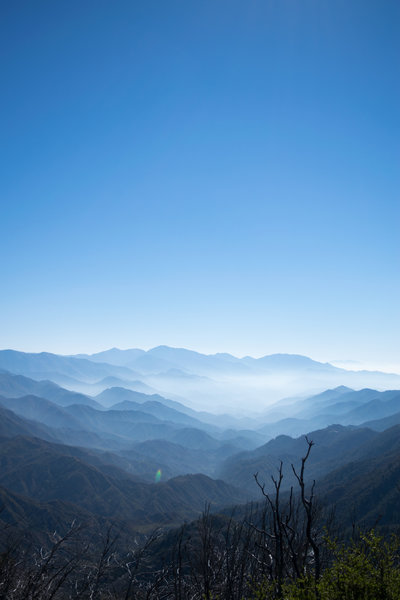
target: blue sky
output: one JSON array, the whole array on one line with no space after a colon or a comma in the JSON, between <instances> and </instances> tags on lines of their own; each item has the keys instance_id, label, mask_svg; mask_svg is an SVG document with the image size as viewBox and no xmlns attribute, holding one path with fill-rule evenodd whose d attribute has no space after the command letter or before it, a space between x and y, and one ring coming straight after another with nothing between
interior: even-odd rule
<instances>
[{"instance_id":1,"label":"blue sky","mask_svg":"<svg viewBox=\"0 0 400 600\"><path fill-rule=\"evenodd\" d=\"M0 346L30 351L91 352L112 346L148 348L162 343L210 352L229 351L237 355L295 351L321 360L350 359L369 365L400 369L399 115L400 5L397 1L204 0L200 2L168 1L39 1L3 2L1 9L1 202L0 241L1 263Z\"/></svg>"}]
</instances>

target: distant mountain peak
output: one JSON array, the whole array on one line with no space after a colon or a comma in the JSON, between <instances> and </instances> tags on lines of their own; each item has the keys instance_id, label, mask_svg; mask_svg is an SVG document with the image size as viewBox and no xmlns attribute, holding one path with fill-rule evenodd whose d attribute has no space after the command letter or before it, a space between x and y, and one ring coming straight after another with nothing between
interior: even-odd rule
<instances>
[{"instance_id":1,"label":"distant mountain peak","mask_svg":"<svg viewBox=\"0 0 400 600\"><path fill-rule=\"evenodd\" d=\"M354 391L353 389L347 386L343 385L340 385L336 387L331 391L346 392L350 392Z\"/></svg>"}]
</instances>

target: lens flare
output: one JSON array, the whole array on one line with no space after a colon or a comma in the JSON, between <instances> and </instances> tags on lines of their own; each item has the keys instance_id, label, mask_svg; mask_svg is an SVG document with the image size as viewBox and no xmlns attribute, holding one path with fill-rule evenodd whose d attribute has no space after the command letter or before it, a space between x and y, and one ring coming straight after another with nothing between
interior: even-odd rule
<instances>
[{"instance_id":1,"label":"lens flare","mask_svg":"<svg viewBox=\"0 0 400 600\"><path fill-rule=\"evenodd\" d=\"M155 482L158 483L161 479L162 472L161 469L159 469L156 474L155 477Z\"/></svg>"}]
</instances>

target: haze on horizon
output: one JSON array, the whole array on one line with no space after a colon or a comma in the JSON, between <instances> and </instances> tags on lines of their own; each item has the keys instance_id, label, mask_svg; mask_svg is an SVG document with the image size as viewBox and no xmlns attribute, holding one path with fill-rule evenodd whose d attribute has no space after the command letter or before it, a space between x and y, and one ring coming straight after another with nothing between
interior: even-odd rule
<instances>
[{"instance_id":1,"label":"haze on horizon","mask_svg":"<svg viewBox=\"0 0 400 600\"><path fill-rule=\"evenodd\" d=\"M75 349L68 352L62 349L52 348L40 348L36 346L24 348L0 348L0 350L4 350L9 349L29 353L43 353L58 354L61 356L88 356L111 350L118 350L123 352L134 348L147 351L160 346L166 346L172 348L180 348L165 344L157 344L154 346L145 345L141 346L133 344L129 347L122 348L117 346L90 348L86 348L82 351ZM363 362L358 360L348 359L343 359L331 360L314 356L308 356L308 358L321 363L327 363L345 370L352 371L361 371L365 370L372 371L379 371L389 373L400 373L400 364L396 363ZM251 354L247 352L235 353L225 349L210 350L194 348L189 346L183 349L209 356L221 354L229 354L236 358L241 358L250 357L258 359L270 355L282 354L285 355L295 355L299 353L291 352L274 352Z\"/></svg>"},{"instance_id":2,"label":"haze on horizon","mask_svg":"<svg viewBox=\"0 0 400 600\"><path fill-rule=\"evenodd\" d=\"M308 356L313 360L323 363L327 363L345 370L352 371L361 371L365 370L372 371L379 371L389 373L400 373L400 364L376 363L371 363L354 360L339 359L337 360L327 360L316 357ZM62 356L76 356L93 355L110 350L118 350L123 352L134 348L148 351L159 346L164 346L173 347L166 344L158 344L155 346L142 346L134 345L128 348L118 348L116 345L109 348L102 347L80 352L74 351L70 352L51 350L45 348L39 349L26 349L22 350L18 348L8 348L10 349L30 353L36 353L47 352L61 355ZM297 353L287 352L277 353L273 352L266 354L257 354L243 353L237 354L224 350L211 351L203 350L187 347L186 350L209 356L221 354L229 354L236 358L242 358L251 356L253 358L261 358L273 354L293 355Z\"/></svg>"},{"instance_id":3,"label":"haze on horizon","mask_svg":"<svg viewBox=\"0 0 400 600\"><path fill-rule=\"evenodd\" d=\"M275 354L256 359L249 356L238 358L226 353L206 355L184 349L162 345L146 351L137 348L125 350L114 348L93 355L81 354L66 356L44 353L24 353L8 350L0 350L0 370L6 379L27 375L42 383L50 380L71 391L86 395L97 401L98 393L112 394L116 403L121 396L126 399L126 393L137 392L174 400L195 410L205 410L214 414L224 413L239 416L262 414L277 402L281 405L272 409L283 418L291 413L290 404L322 392L337 393L362 391L377 394L386 390L398 390L400 386L400 374L371 371L346 370L299 355ZM28 385L22 380L23 390Z\"/></svg>"},{"instance_id":4,"label":"haze on horizon","mask_svg":"<svg viewBox=\"0 0 400 600\"><path fill-rule=\"evenodd\" d=\"M1 256L0 347L32 352L91 353L115 346L149 348L162 344L210 353L229 352L236 356L293 353L352 369L369 368L400 372L400 294L399 109L400 3L390 0L383 4L375 0L327 3L255 2L150 3L122 2L31 2L25 1L1 8L2 131L0 249Z\"/></svg>"}]
</instances>

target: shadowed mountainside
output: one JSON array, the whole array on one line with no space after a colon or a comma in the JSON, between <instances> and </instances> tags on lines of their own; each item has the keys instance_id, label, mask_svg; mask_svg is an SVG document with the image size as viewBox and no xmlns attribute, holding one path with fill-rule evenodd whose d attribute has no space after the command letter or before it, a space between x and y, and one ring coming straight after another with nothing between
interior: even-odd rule
<instances>
[{"instance_id":1,"label":"shadowed mountainside","mask_svg":"<svg viewBox=\"0 0 400 600\"><path fill-rule=\"evenodd\" d=\"M254 475L258 473L259 480L266 485L267 489L272 489L271 475L276 476L281 461L283 462L285 478L284 484L287 488L294 484L295 480L290 464L298 465L300 456L303 456L306 445L304 435L294 439L285 435L281 435L253 451L243 452L229 457L223 464L217 474L221 478L230 483L235 482L236 486L253 492L253 498L257 493L257 487L254 480ZM370 429L364 428L344 427L340 425L333 425L325 429L314 431L308 434L309 439L313 440L315 445L307 466L309 478L318 479L331 470L347 462L349 454L352 450L373 439L377 434Z\"/></svg>"},{"instance_id":2,"label":"shadowed mountainside","mask_svg":"<svg viewBox=\"0 0 400 600\"><path fill-rule=\"evenodd\" d=\"M0 475L0 485L16 493L41 502L56 500L67 501L95 515L110 518L125 519L131 521L137 529L181 522L185 519L193 518L202 511L206 502L216 507L242 501L243 494L225 482L212 480L204 475L180 476L165 483L151 484L137 482L126 473L125 477L119 468L108 465L106 474L102 462L95 466L87 462L85 452L27 437L0 440L0 459L2 467Z\"/></svg>"}]
</instances>

